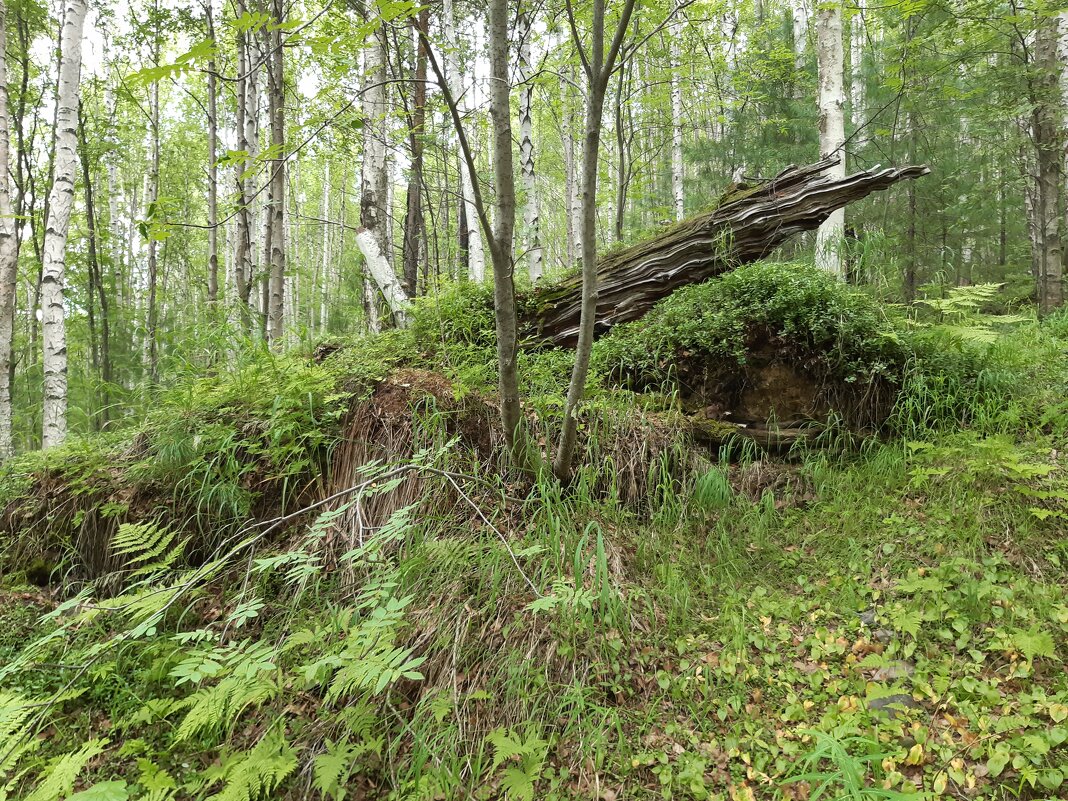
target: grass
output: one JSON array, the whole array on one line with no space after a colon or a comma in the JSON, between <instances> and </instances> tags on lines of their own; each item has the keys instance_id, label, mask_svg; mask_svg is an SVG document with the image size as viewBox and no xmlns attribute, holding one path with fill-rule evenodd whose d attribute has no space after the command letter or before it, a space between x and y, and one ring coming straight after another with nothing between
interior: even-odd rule
<instances>
[{"instance_id":1,"label":"grass","mask_svg":"<svg viewBox=\"0 0 1068 801\"><path fill-rule=\"evenodd\" d=\"M892 427L885 437L831 447L799 446L783 461L752 451L688 460L685 442L669 443L649 456L640 503L626 501L630 477L613 462L590 464L568 491L546 480L528 487L493 474L442 433L441 411L425 410L427 452L364 468L356 495L303 516L286 531L231 527L191 554L181 547L190 530L163 516L121 533L124 563L68 599L10 581L0 592L0 798L87 798L688 799L1062 798L1068 785L1068 596L1064 526L1068 493L1060 458L1068 426L1063 405L1066 371L1049 357L1068 341L1063 319L1002 331L991 345L923 326ZM260 421L247 443L279 442L275 474L329 444L325 413L337 392L358 395L376 367L340 350L323 371L251 366L237 389L210 382L186 389L181 426L193 440L203 424L209 450L179 454L152 480L163 483L207 452L244 466L240 449L225 450L237 419ZM601 405L590 453L637 447L643 429L616 413L633 395ZM413 505L353 527L403 488ZM105 467L96 463L67 479L90 492ZM12 472L11 495L25 491Z\"/></svg>"}]
</instances>

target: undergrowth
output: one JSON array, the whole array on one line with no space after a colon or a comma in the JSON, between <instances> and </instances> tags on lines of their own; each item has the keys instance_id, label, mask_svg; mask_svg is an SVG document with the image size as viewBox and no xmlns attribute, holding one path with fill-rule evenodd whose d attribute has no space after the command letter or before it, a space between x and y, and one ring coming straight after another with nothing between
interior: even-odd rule
<instances>
[{"instance_id":1,"label":"undergrowth","mask_svg":"<svg viewBox=\"0 0 1068 801\"><path fill-rule=\"evenodd\" d=\"M450 374L454 394L478 396L493 388L491 342L465 291L423 303L412 330L346 343L323 360L260 355L162 393L151 416L129 430L9 462L0 481L8 519L78 542L92 514L112 522L98 573L42 589L28 583L25 555L42 551L26 528L5 531L8 571L0 591L0 799L453 799L689 799L1062 798L1068 785L1068 574L1065 371L1066 319L1030 320L985 315L994 288L961 291L918 313L882 315L862 295L789 266L772 266L668 302L640 328L622 329L600 343L597 391L586 408L586 460L571 488L499 474L446 428L447 410L424 402L412 427L435 432L425 450L361 465L346 487L327 474L346 417L395 368L434 367ZM673 349L702 349L736 363L747 356L734 340L760 329L846 377L877 369L900 382L898 402L886 434L847 448L802 442L782 461L749 446L702 453L678 433L666 401L608 387L609 365L627 357L653 371ZM532 350L524 359L529 408L551 417L569 364L560 352ZM37 509L33 492L42 487L60 502Z\"/></svg>"}]
</instances>

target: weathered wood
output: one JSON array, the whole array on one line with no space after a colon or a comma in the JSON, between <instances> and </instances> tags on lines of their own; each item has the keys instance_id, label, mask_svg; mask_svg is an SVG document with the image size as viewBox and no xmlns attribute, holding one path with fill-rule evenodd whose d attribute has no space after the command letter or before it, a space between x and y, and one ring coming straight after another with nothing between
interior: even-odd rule
<instances>
[{"instance_id":1,"label":"weathered wood","mask_svg":"<svg viewBox=\"0 0 1068 801\"><path fill-rule=\"evenodd\" d=\"M867 170L841 179L827 178L823 172L838 161L830 157L805 167L788 167L775 177L754 187L726 195L714 210L680 222L653 238L602 257L598 269L597 334L601 336L617 324L641 318L655 303L683 286L701 282L743 264L761 259L798 232L817 229L833 211L906 179L917 178L930 172L926 165ZM548 340L559 346L573 346L577 338L581 306L581 276L576 276L535 291L533 312L525 319L528 335Z\"/></svg>"}]
</instances>

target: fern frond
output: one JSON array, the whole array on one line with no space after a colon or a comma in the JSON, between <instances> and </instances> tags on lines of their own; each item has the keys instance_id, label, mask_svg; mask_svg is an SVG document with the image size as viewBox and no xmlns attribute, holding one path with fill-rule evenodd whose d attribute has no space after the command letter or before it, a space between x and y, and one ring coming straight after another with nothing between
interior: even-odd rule
<instances>
[{"instance_id":1,"label":"fern frond","mask_svg":"<svg viewBox=\"0 0 1068 801\"><path fill-rule=\"evenodd\" d=\"M168 565L177 559L185 545L184 540L175 544L176 533L170 529L151 523L121 523L112 541L111 546L114 555L127 557L126 562L128 566L143 564Z\"/></svg>"},{"instance_id":2,"label":"fern frond","mask_svg":"<svg viewBox=\"0 0 1068 801\"><path fill-rule=\"evenodd\" d=\"M269 731L252 750L231 755L212 775L213 783L223 779L225 783L223 789L218 793L209 797L208 801L255 801L270 796L283 781L293 772L297 765L296 755L280 730Z\"/></svg>"},{"instance_id":3,"label":"fern frond","mask_svg":"<svg viewBox=\"0 0 1068 801\"><path fill-rule=\"evenodd\" d=\"M36 787L23 801L57 801L70 795L76 779L90 761L104 751L107 740L93 739L84 744L79 750L64 755L53 761L43 774Z\"/></svg>"},{"instance_id":4,"label":"fern frond","mask_svg":"<svg viewBox=\"0 0 1068 801\"><path fill-rule=\"evenodd\" d=\"M229 729L249 707L260 705L274 698L279 688L274 681L261 677L250 677L228 676L217 684L199 690L175 708L189 708L176 733L176 739L180 741L187 740L203 733Z\"/></svg>"},{"instance_id":5,"label":"fern frond","mask_svg":"<svg viewBox=\"0 0 1068 801\"><path fill-rule=\"evenodd\" d=\"M39 746L41 742L28 728L33 707L25 698L14 693L0 692L0 801L5 801L20 781L24 772L14 770L20 761Z\"/></svg>"}]
</instances>

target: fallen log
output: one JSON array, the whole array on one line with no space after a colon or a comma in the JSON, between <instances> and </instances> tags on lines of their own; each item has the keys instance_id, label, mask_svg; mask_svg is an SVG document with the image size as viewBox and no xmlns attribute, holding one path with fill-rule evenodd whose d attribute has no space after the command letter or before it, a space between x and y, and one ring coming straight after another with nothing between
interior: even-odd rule
<instances>
[{"instance_id":1,"label":"fallen log","mask_svg":"<svg viewBox=\"0 0 1068 801\"><path fill-rule=\"evenodd\" d=\"M744 263L760 260L797 233L818 228L833 211L906 179L912 179L930 173L926 165L866 170L839 180L824 176L824 171L839 159L828 158L810 165L788 167L771 179L727 194L714 210L675 224L658 236L602 257L598 269L597 336L602 335L618 324L638 319L660 300L684 285L699 283ZM578 337L582 288L581 276L574 276L534 292L533 309L525 318L525 334L561 346L574 346Z\"/></svg>"}]
</instances>

